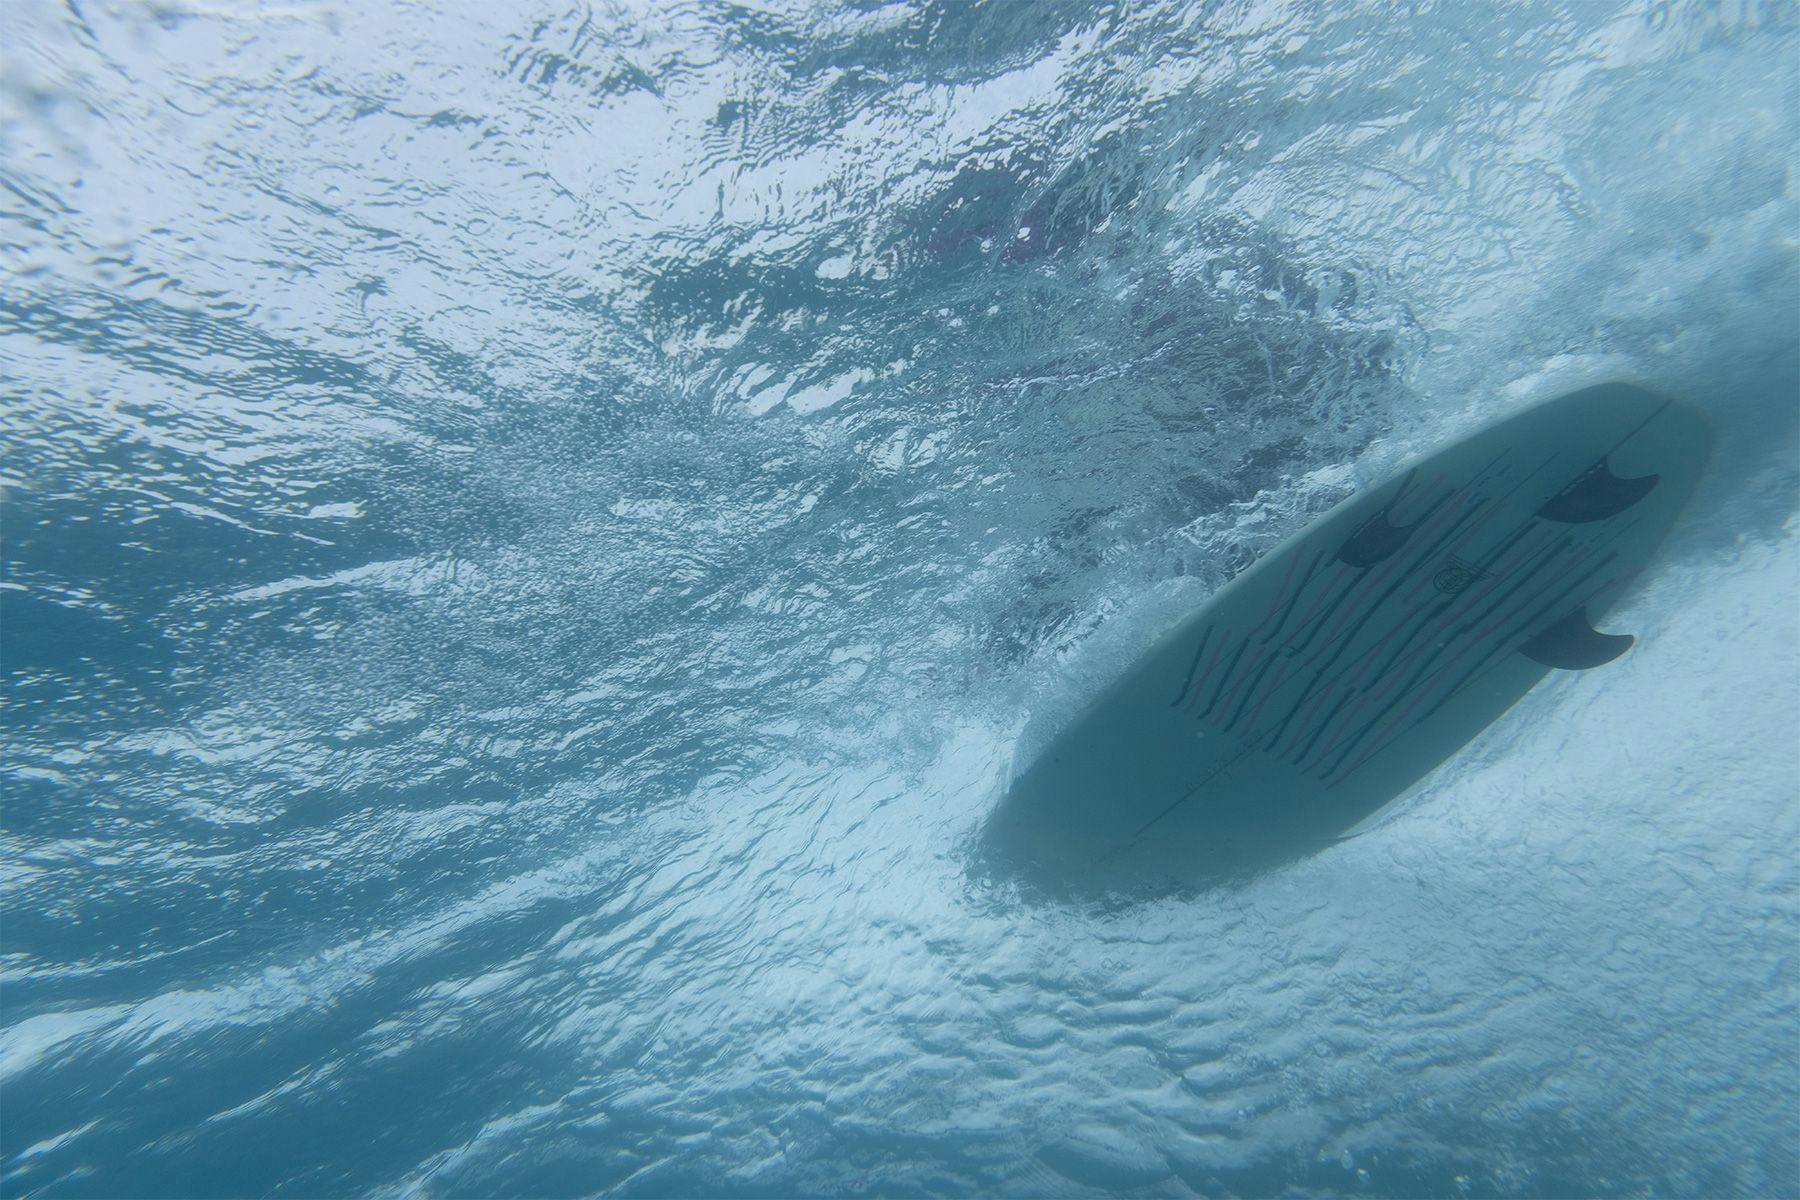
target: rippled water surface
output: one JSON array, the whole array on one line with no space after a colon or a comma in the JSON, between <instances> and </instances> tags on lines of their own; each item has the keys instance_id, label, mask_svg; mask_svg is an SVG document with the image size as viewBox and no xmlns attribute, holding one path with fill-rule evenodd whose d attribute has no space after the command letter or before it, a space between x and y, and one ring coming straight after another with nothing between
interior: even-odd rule
<instances>
[{"instance_id":1,"label":"rippled water surface","mask_svg":"<svg viewBox=\"0 0 1800 1200\"><path fill-rule=\"evenodd\" d=\"M1789 5L1260 3L406 4L10 1L0 82L4 799L0 1167L6 1195L1142 1194L1777 1195L1799 1192L1800 562L1794 531L1800 367L1800 25ZM1610 376L1638 379L1709 414L1719 446L1689 518L1610 626L1641 635L1619 664L1550 680L1369 833L1249 884L1203 893L1059 902L984 866L973 848L1024 723L1067 708L1162 625L1350 491L1541 394Z\"/></svg>"}]
</instances>

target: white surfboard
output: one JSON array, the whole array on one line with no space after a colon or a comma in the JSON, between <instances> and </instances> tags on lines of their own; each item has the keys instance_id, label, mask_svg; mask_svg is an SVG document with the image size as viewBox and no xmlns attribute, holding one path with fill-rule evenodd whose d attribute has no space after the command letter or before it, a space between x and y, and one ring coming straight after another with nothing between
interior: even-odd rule
<instances>
[{"instance_id":1,"label":"white surfboard","mask_svg":"<svg viewBox=\"0 0 1800 1200\"><path fill-rule=\"evenodd\" d=\"M1139 660L1017 774L990 822L989 835L1008 854L1053 870L1102 868L1108 876L1202 881L1252 872L1328 843L1396 797L1510 707L1549 671L1599 668L1631 647L1631 636L1597 633L1592 625L1646 564L1690 494L1707 457L1709 430L1695 412L1634 386L1614 383L1581 390L1530 408L1424 458L1382 485L1348 499L1243 573Z\"/></svg>"}]
</instances>

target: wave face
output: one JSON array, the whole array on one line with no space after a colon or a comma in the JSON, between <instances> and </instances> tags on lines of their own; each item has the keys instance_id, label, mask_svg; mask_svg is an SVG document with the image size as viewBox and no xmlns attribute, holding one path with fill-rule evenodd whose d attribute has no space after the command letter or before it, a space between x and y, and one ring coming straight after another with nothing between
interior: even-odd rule
<instances>
[{"instance_id":1,"label":"wave face","mask_svg":"<svg viewBox=\"0 0 1800 1200\"><path fill-rule=\"evenodd\" d=\"M651 4L14 4L0 94L4 484L1 1159L8 1195L1757 1195L1797 1190L1798 647L1796 21L1778 6L1155 3ZM1640 635L1618 664L1554 678L1361 836L1248 884L1212 893L1055 900L983 867L973 850L1022 727L1055 722L1161 627L1351 490L1543 393L1617 376L1684 398L1719 431L1710 476L1661 564L1604 627Z\"/></svg>"}]
</instances>

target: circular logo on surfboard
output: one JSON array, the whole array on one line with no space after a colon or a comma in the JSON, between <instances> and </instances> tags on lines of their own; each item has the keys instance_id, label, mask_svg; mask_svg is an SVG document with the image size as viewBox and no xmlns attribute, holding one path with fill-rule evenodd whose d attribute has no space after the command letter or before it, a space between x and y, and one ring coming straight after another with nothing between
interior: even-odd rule
<instances>
[{"instance_id":1,"label":"circular logo on surfboard","mask_svg":"<svg viewBox=\"0 0 1800 1200\"><path fill-rule=\"evenodd\" d=\"M1436 572L1432 579L1433 586L1440 594L1451 595L1460 593L1481 576L1482 572L1478 568L1454 558Z\"/></svg>"}]
</instances>

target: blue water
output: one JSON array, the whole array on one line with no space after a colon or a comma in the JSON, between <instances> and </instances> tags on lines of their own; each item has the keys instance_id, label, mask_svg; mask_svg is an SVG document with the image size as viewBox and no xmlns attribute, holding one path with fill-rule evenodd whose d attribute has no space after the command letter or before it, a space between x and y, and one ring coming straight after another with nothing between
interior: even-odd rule
<instances>
[{"instance_id":1,"label":"blue water","mask_svg":"<svg viewBox=\"0 0 1800 1200\"><path fill-rule=\"evenodd\" d=\"M1800 443L1800 21L1791 5L1255 3L542 4L9 0L0 81L0 482L4 488L0 1161L5 1196L1790 1195L1800 1191ZM1712 470L1662 561L1604 626L1641 636L1619 664L1549 681L1363 836L1250 883L1206 893L1057 902L983 867L973 849L1022 727L1071 706L1166 622L1354 488L1538 396L1617 376L1685 398L1718 429Z\"/></svg>"}]
</instances>

